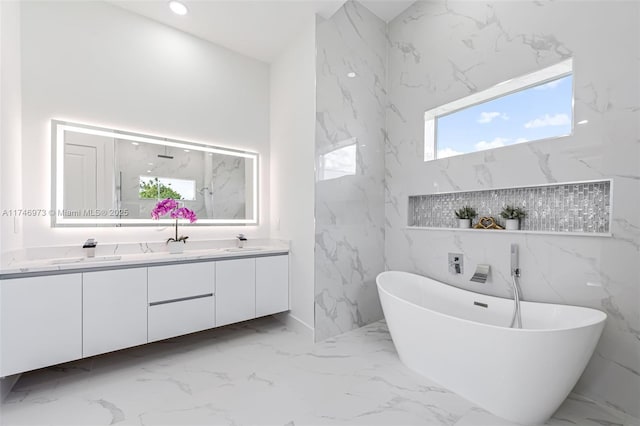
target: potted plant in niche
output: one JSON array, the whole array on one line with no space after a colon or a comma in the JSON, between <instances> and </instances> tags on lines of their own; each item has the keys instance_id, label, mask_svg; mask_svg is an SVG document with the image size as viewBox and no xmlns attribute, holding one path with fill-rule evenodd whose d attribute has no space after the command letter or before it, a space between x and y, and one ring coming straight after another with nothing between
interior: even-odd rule
<instances>
[{"instance_id":1,"label":"potted plant in niche","mask_svg":"<svg viewBox=\"0 0 640 426\"><path fill-rule=\"evenodd\" d=\"M472 219L477 216L476 210L469 206L465 206L455 211L455 215L458 220L458 228L470 228Z\"/></svg>"},{"instance_id":2,"label":"potted plant in niche","mask_svg":"<svg viewBox=\"0 0 640 426\"><path fill-rule=\"evenodd\" d=\"M506 205L500 214L502 218L506 219L505 230L518 230L520 226L520 220L526 216L526 212L520 207L517 207Z\"/></svg>"},{"instance_id":3,"label":"potted plant in niche","mask_svg":"<svg viewBox=\"0 0 640 426\"><path fill-rule=\"evenodd\" d=\"M166 242L170 253L175 254L183 252L186 241L189 237L187 236L178 236L178 229L179 219L187 219L191 223L197 222L197 216L193 211L185 207L179 207L178 202L170 197L157 203L151 214L152 218L157 220L162 216L169 214L172 219L175 219L175 237L168 238Z\"/></svg>"}]
</instances>

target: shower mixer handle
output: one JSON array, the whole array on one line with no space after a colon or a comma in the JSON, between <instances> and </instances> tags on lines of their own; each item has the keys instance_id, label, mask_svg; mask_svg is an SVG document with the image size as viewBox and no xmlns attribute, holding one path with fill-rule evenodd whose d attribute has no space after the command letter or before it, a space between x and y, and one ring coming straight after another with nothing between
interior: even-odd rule
<instances>
[{"instance_id":1,"label":"shower mixer handle","mask_svg":"<svg viewBox=\"0 0 640 426\"><path fill-rule=\"evenodd\" d=\"M517 244L511 244L510 249L510 254L511 264L510 269L512 277L513 276L520 277L519 259L518 246Z\"/></svg>"},{"instance_id":2,"label":"shower mixer handle","mask_svg":"<svg viewBox=\"0 0 640 426\"><path fill-rule=\"evenodd\" d=\"M510 254L511 264L510 268L511 272L511 282L514 298L514 311L510 325L511 329L515 327L522 328L522 319L520 302L521 298L521 292L518 281L521 272L519 267L518 248L517 244L511 244L510 249Z\"/></svg>"}]
</instances>

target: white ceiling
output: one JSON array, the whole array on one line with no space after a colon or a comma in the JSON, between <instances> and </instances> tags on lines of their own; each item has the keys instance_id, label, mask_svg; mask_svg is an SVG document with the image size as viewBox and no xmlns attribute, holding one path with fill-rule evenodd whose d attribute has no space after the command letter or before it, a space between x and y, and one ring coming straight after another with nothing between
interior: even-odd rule
<instances>
[{"instance_id":1,"label":"white ceiling","mask_svg":"<svg viewBox=\"0 0 640 426\"><path fill-rule=\"evenodd\" d=\"M111 0L108 2L130 11L194 35L250 57L270 63L302 30L310 21L316 13L325 18L329 18L344 4L343 0L182 0L190 10L186 17L173 14L168 7L168 0ZM359 2L384 20L388 22L409 6L415 0L365 0Z\"/></svg>"}]
</instances>

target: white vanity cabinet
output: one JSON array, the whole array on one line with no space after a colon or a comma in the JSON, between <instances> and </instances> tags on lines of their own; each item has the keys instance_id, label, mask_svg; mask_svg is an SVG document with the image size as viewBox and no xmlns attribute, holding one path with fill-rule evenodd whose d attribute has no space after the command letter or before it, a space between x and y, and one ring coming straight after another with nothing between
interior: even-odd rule
<instances>
[{"instance_id":1,"label":"white vanity cabinet","mask_svg":"<svg viewBox=\"0 0 640 426\"><path fill-rule=\"evenodd\" d=\"M155 341L212 328L215 326L215 278L216 262L193 263L148 267L148 319L149 323L148 334L148 342Z\"/></svg>"},{"instance_id":2,"label":"white vanity cabinet","mask_svg":"<svg viewBox=\"0 0 640 426\"><path fill-rule=\"evenodd\" d=\"M255 259L256 263L256 317L264 316L285 311L289 309L289 281L288 258L287 254L276 256L260 257Z\"/></svg>"},{"instance_id":3,"label":"white vanity cabinet","mask_svg":"<svg viewBox=\"0 0 640 426\"><path fill-rule=\"evenodd\" d=\"M147 268L137 268L90 272L82 273L83 329L83 357L87 357L147 343Z\"/></svg>"},{"instance_id":4,"label":"white vanity cabinet","mask_svg":"<svg viewBox=\"0 0 640 426\"><path fill-rule=\"evenodd\" d=\"M0 373L1 377L81 358L82 353L82 277L80 273L73 274L6 279L0 281Z\"/></svg>"},{"instance_id":5,"label":"white vanity cabinet","mask_svg":"<svg viewBox=\"0 0 640 426\"><path fill-rule=\"evenodd\" d=\"M242 258L244 259L222 260L216 262L216 326L220 326L255 318L255 258Z\"/></svg>"},{"instance_id":6,"label":"white vanity cabinet","mask_svg":"<svg viewBox=\"0 0 640 426\"><path fill-rule=\"evenodd\" d=\"M289 310L288 253L278 252L272 254L262 253L254 257L246 254L186 262L167 262L161 265L145 264L119 265L112 263L107 267L78 267L77 272L53 270L50 275L41 275L43 271L29 272L14 272L0 277L0 377L6 376L203 330ZM33 276L19 276L26 273Z\"/></svg>"}]
</instances>

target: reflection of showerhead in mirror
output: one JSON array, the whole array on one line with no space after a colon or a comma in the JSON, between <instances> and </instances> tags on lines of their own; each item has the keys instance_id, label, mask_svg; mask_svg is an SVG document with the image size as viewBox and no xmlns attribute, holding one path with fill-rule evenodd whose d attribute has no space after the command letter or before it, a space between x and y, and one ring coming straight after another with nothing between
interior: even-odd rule
<instances>
[{"instance_id":1,"label":"reflection of showerhead in mirror","mask_svg":"<svg viewBox=\"0 0 640 426\"><path fill-rule=\"evenodd\" d=\"M170 155L168 155L167 147L165 145L164 150L165 150L164 154L157 154L157 156L158 158L173 159L174 157Z\"/></svg>"}]
</instances>

